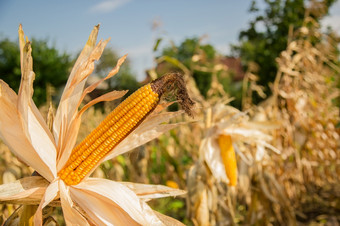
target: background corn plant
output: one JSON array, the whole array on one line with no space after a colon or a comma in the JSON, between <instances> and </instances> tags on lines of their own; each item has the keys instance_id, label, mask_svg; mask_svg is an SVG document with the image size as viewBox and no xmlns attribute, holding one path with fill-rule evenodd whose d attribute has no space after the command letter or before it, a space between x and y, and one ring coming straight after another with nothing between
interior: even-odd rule
<instances>
[{"instance_id":1,"label":"background corn plant","mask_svg":"<svg viewBox=\"0 0 340 226\"><path fill-rule=\"evenodd\" d=\"M292 225L300 223L309 224L335 224L340 221L340 189L339 98L339 54L337 48L340 39L334 34L321 32L316 16L306 16L299 26L291 28L286 35L287 44L276 59L277 72L274 80L268 86L272 92L264 92L263 87L258 84L260 64L248 63L244 78L235 84L233 72L222 63L223 56L219 55L211 46L202 44L200 39L189 40L179 47L173 46L173 53L169 50L162 55L156 58L157 67L148 70L149 79L154 79L171 70L180 71L184 76L191 96L196 102L196 114L193 122L178 127L135 151L105 162L92 175L114 180L167 185L189 191L187 196L154 200L150 203L152 207L189 225L204 225L246 224L255 225L286 224ZM270 144L280 150L280 154L269 151L264 152L261 158L257 158L258 148L253 144L238 144L239 149L236 153L238 173L238 184L235 188L216 180L202 156L201 142L207 137L207 132L212 126L213 108L222 102L231 117L236 111L230 105L237 106L247 118L241 123L268 122L266 132L272 139ZM33 170L14 158L6 146L0 142L0 183L8 183L32 174ZM114 102L86 111L78 140L83 140L105 117L118 103ZM46 223L63 225L61 210L57 207L45 208ZM12 214L21 211L18 205L0 203L0 223L9 218ZM193 46L185 58L175 54L183 50L187 46ZM41 106L41 111L47 116L48 103ZM311 12L321 7L319 3L310 8ZM175 103L167 110L173 110L179 107ZM191 121L186 117L174 119L181 121ZM154 51L158 49L160 38L156 43ZM266 100L258 103L258 96ZM237 100L231 103L232 97Z\"/></svg>"}]
</instances>

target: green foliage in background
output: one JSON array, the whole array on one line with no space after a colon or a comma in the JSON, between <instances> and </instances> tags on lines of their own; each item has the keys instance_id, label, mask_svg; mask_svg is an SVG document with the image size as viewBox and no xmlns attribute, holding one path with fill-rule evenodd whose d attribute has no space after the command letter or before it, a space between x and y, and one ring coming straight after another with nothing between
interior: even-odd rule
<instances>
[{"instance_id":1,"label":"green foliage in background","mask_svg":"<svg viewBox=\"0 0 340 226\"><path fill-rule=\"evenodd\" d=\"M204 54L205 58L205 65L203 66L208 66L208 64L212 64L213 67L212 61L213 61L216 55L216 51L212 45L208 44L203 45L198 38L191 38L184 40L178 47L174 46L165 48L162 52L162 56L166 56L174 58L181 62L184 66L192 70L192 75L196 83L198 88L203 96L206 97L207 93L210 88L212 77L212 72L206 72L194 69L194 63L192 57L197 54Z\"/></svg>"},{"instance_id":2,"label":"green foliage in background","mask_svg":"<svg viewBox=\"0 0 340 226\"><path fill-rule=\"evenodd\" d=\"M109 91L114 90L129 90L129 92L127 96L132 93L139 88L139 84L132 72L129 60L127 58L121 67L117 75L115 75L113 79L108 80ZM119 58L118 54L111 48L106 48L103 53L95 68L94 74L102 78L106 76L112 69L114 65L115 65Z\"/></svg>"},{"instance_id":3,"label":"green foliage in background","mask_svg":"<svg viewBox=\"0 0 340 226\"><path fill-rule=\"evenodd\" d=\"M63 86L66 82L69 75L70 66L73 64L69 55L65 53L61 53L54 47L50 47L47 40L40 40L32 39L32 55L34 60L33 65L33 69L35 73L34 90L33 101L39 106L46 102L46 90L49 85L57 88ZM17 93L21 79L20 64L20 55L18 41L14 42L7 39L2 39L0 42L0 78L9 84Z\"/></svg>"},{"instance_id":4,"label":"green foliage in background","mask_svg":"<svg viewBox=\"0 0 340 226\"><path fill-rule=\"evenodd\" d=\"M236 81L235 78L238 77L238 79L242 78L242 74L235 68L231 68L227 65L228 61L236 62L236 68L238 59L231 57L221 55L211 44L201 44L201 38L193 37L195 38L186 39L177 46L175 45L170 46L163 49L160 55L156 60L158 64L156 70L159 76L167 72L176 71L180 71L192 77L201 95L206 99L212 98L222 94L220 90L216 90L216 82L222 86L223 92L228 93L229 96L235 97L235 100L231 104L239 109L241 107L242 91L242 81ZM161 39L158 39L155 45L154 51L157 50ZM211 89L214 82L215 84L213 90Z\"/></svg>"},{"instance_id":5,"label":"green foliage in background","mask_svg":"<svg viewBox=\"0 0 340 226\"><path fill-rule=\"evenodd\" d=\"M318 21L325 15L328 13L328 8L337 0L325 0L325 9L316 10L317 12L308 11L306 6L307 2L303 0L264 0L265 6L263 10L260 10L257 6L255 0L253 0L249 12L256 15L255 19L250 22L248 28L240 32L239 37L239 44L231 46L234 54L240 56L245 66L250 62L254 62L259 65L259 72L258 70L259 79L258 84L263 86L267 89L265 91L268 95L270 91L269 84L274 81L277 71L276 59L283 50L286 49L289 30L292 29L292 31L301 26L305 17L306 13L312 14L311 16ZM257 97L257 102L259 101L259 97Z\"/></svg>"},{"instance_id":6,"label":"green foliage in background","mask_svg":"<svg viewBox=\"0 0 340 226\"><path fill-rule=\"evenodd\" d=\"M149 143L150 155L148 162L148 167L147 171L149 183L152 184L162 184L167 185L168 180L175 182L179 187L177 188L181 189L185 188L186 184L185 174L193 163L192 154L188 149L181 145L178 139L178 130L171 130L169 134L160 136L158 140L153 141ZM184 195L179 197L171 197L151 200L149 204L154 209L166 215L170 216L179 220L187 225L190 225L189 219L187 218L186 213L187 204ZM177 153L173 153L174 150L168 151L173 147L179 149Z\"/></svg>"},{"instance_id":7,"label":"green foliage in background","mask_svg":"<svg viewBox=\"0 0 340 226\"><path fill-rule=\"evenodd\" d=\"M61 53L54 47L49 46L48 40L39 40L33 39L32 42L33 69L35 73L34 90L33 101L39 106L46 103L47 91L48 87L52 87L56 90L61 89L65 85L70 72L70 70L75 60L68 53ZM14 42L6 38L0 40L0 79L4 80L12 88L17 92L19 88L21 78L19 45L17 41ZM103 94L110 90L127 90L131 93L138 89L139 84L132 72L128 59L122 66L118 74L112 79L108 80L108 90L103 90ZM107 48L98 62L94 74L100 77L105 77L116 63L119 58L112 48Z\"/></svg>"}]
</instances>

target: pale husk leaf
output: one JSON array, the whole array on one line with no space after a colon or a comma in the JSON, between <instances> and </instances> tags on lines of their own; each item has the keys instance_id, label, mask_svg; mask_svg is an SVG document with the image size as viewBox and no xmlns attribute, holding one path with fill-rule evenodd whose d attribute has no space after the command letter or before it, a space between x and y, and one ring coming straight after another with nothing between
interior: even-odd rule
<instances>
[{"instance_id":1,"label":"pale husk leaf","mask_svg":"<svg viewBox=\"0 0 340 226\"><path fill-rule=\"evenodd\" d=\"M50 133L44 120L32 99L33 91L33 83L35 76L33 69L33 60L31 54L32 49L29 41L25 41L24 33L20 24L19 29L19 33L20 55L22 76L18 96L13 92L11 92L10 88L6 86L7 90L7 94L13 96L12 100L13 107L16 103L17 117L18 121L17 122L22 129L22 133L26 136L26 140L28 140L42 160L50 169L53 175L53 177L56 176L55 161L56 150L51 133ZM30 165L37 165L35 164L30 164L29 160L25 160ZM48 180L52 179L50 174ZM6 126L5 131L9 129ZM5 143L9 143L8 139ZM44 173L48 174L49 172Z\"/></svg>"},{"instance_id":2,"label":"pale husk leaf","mask_svg":"<svg viewBox=\"0 0 340 226\"><path fill-rule=\"evenodd\" d=\"M199 200L198 205L199 205L196 210L197 222L198 220L199 225L209 225L209 213L208 202L207 191L205 188L204 191L200 193Z\"/></svg>"},{"instance_id":3,"label":"pale husk leaf","mask_svg":"<svg viewBox=\"0 0 340 226\"><path fill-rule=\"evenodd\" d=\"M103 41L105 42L100 41L96 47L93 50L82 67L79 69L78 76L74 77L74 81L72 81L71 86L67 89L65 89L65 100L61 100L57 112L55 121L59 119L58 115L58 111L60 107L65 107L66 111L72 106L72 111L67 111L61 113L61 117L62 121L59 128L54 126L54 130L59 130L59 134L55 134L56 142L58 140L59 147L63 144L67 142L75 142L67 137L67 132L71 123L77 115L78 107L80 103L80 99L82 95L84 86L82 83L87 80L87 77L93 72L94 68L94 61L99 59L106 45L109 40ZM62 155L65 149L59 148L58 159ZM81 94L78 99L78 93L75 93L75 90ZM75 95L77 97L75 100ZM81 90L78 88L81 87Z\"/></svg>"},{"instance_id":4,"label":"pale husk leaf","mask_svg":"<svg viewBox=\"0 0 340 226\"><path fill-rule=\"evenodd\" d=\"M184 224L179 221L175 219L160 213L156 211L154 211L155 215L159 218L164 225L169 226L184 226Z\"/></svg>"},{"instance_id":5,"label":"pale husk leaf","mask_svg":"<svg viewBox=\"0 0 340 226\"><path fill-rule=\"evenodd\" d=\"M83 107L78 113L78 115L80 115L84 112L90 107L100 102L107 101L112 101L119 98L123 97L128 91L129 90L123 91L114 91L116 90L109 92L96 98L92 100Z\"/></svg>"},{"instance_id":6,"label":"pale husk leaf","mask_svg":"<svg viewBox=\"0 0 340 226\"><path fill-rule=\"evenodd\" d=\"M20 86L18 95L18 99L17 103L19 112L22 120L24 131L29 139L34 139L30 137L32 131L29 131L30 127L28 124L29 122L29 113L33 114L38 124L36 130L39 130L41 134L44 133L48 141L45 141L53 144L48 146L55 146L53 141L53 137L45 122L45 121L40 112L33 101L32 97L34 92L33 88L33 84L35 77L33 70L33 59L31 55L31 51L32 51L30 42L27 41L25 45L24 34L21 24L19 27L19 37L21 60L21 71L22 73ZM52 152L56 152L53 149Z\"/></svg>"},{"instance_id":7,"label":"pale husk leaf","mask_svg":"<svg viewBox=\"0 0 340 226\"><path fill-rule=\"evenodd\" d=\"M267 141L272 139L270 135L265 134L259 130L257 129L253 129L245 128L235 125L236 126L231 126L227 128L224 129L222 133L225 134L231 135L233 139L238 140L247 140L249 144L252 140L254 142L258 140L265 140Z\"/></svg>"},{"instance_id":8,"label":"pale husk leaf","mask_svg":"<svg viewBox=\"0 0 340 226\"><path fill-rule=\"evenodd\" d=\"M119 182L130 189L140 198L147 199L151 199L167 197L172 196L177 196L186 194L186 191L178 189L175 189L167 186L161 185L155 185L145 184L126 182Z\"/></svg>"},{"instance_id":9,"label":"pale husk leaf","mask_svg":"<svg viewBox=\"0 0 340 226\"><path fill-rule=\"evenodd\" d=\"M261 161L263 158L265 154L265 150L263 145L257 145L256 153L255 156L255 160L257 161Z\"/></svg>"},{"instance_id":10,"label":"pale husk leaf","mask_svg":"<svg viewBox=\"0 0 340 226\"><path fill-rule=\"evenodd\" d=\"M34 225L39 226L37 225L42 225L42 209L50 203L57 197L59 188L59 179L55 180L51 183L50 183L46 189L44 194L39 205L34 217Z\"/></svg>"},{"instance_id":11,"label":"pale husk leaf","mask_svg":"<svg viewBox=\"0 0 340 226\"><path fill-rule=\"evenodd\" d=\"M54 131L58 130L60 132L55 135L56 141L58 138L58 146L63 148L59 148L58 159L62 156L65 150L64 146L61 144L68 143L75 143L75 139L71 140L67 135L71 123L77 117L78 109L81 99L83 92L84 85L82 83L87 80L87 77L93 72L94 68L94 61L99 59L105 47L109 40L103 41L105 42L100 41L96 47L93 50L84 63L80 68L71 84L69 88L64 90L64 96L65 100L61 100L58 108L56 117L55 122L56 124L56 120L59 120L58 113L59 108L61 107L66 109L66 111L61 113L60 117L61 117L62 121L59 128L54 123ZM73 111L68 111L70 107ZM78 93L74 92L80 92L78 97Z\"/></svg>"},{"instance_id":12,"label":"pale husk leaf","mask_svg":"<svg viewBox=\"0 0 340 226\"><path fill-rule=\"evenodd\" d=\"M44 193L49 183L49 182L42 177L38 176L29 177L23 178L11 183L5 184L0 185L0 203L24 204L29 205L35 204L39 204Z\"/></svg>"},{"instance_id":13,"label":"pale husk leaf","mask_svg":"<svg viewBox=\"0 0 340 226\"><path fill-rule=\"evenodd\" d=\"M140 225L135 221L121 208L115 203L110 202L106 202L106 200L102 200L102 198L96 197L96 193L81 190L72 192L72 199L79 204L82 209L86 212L93 222L97 225ZM91 205L96 206L96 209L100 210L97 214L91 207L90 209Z\"/></svg>"},{"instance_id":14,"label":"pale husk leaf","mask_svg":"<svg viewBox=\"0 0 340 226\"><path fill-rule=\"evenodd\" d=\"M120 223L124 222L128 225L134 221L144 225L161 225L160 220L156 217L151 208L146 205L142 205L142 200L138 198L134 192L122 184L112 181L104 179L89 178L75 186L70 187L71 196L75 202L77 202L81 208L85 210L95 222L97 218L104 223L115 222ZM117 207L116 210L112 211L113 207Z\"/></svg>"},{"instance_id":15,"label":"pale husk leaf","mask_svg":"<svg viewBox=\"0 0 340 226\"><path fill-rule=\"evenodd\" d=\"M52 144L47 141L43 144L51 144L52 146L46 146L46 150L51 150L48 152L44 152L43 147L39 147L37 150L33 147L31 142L24 132L16 104L17 102L17 96L13 90L4 82L0 79L0 136L3 141L12 151L17 157L28 165L34 168L37 172L51 182L56 174L55 165L53 169L53 160L50 156L46 156L50 151L53 158L53 144ZM29 113L30 121L28 125L33 134L34 139L34 143L37 147L39 144L36 138L40 135L46 138L46 135L43 130L37 130L37 133L32 131L39 126L34 117L33 114Z\"/></svg>"},{"instance_id":16,"label":"pale husk leaf","mask_svg":"<svg viewBox=\"0 0 340 226\"><path fill-rule=\"evenodd\" d=\"M57 109L53 127L53 131L56 143L58 143L60 138L61 128L64 127L62 124L66 124L70 121L77 110L78 104L83 92L84 86L86 82L86 76L84 79L84 74L86 67L90 67L91 63L88 62L91 55L95 47L98 33L99 29L99 24L93 29L85 46L78 58L71 72L63 93L60 102L58 109ZM77 83L74 81L81 81Z\"/></svg>"},{"instance_id":17,"label":"pale husk leaf","mask_svg":"<svg viewBox=\"0 0 340 226\"><path fill-rule=\"evenodd\" d=\"M60 197L63 213L64 218L67 225L90 225L88 221L85 218L79 211L74 208L75 206L70 196L70 192L69 191L70 187L65 185L66 184L62 181L59 182L59 187Z\"/></svg>"},{"instance_id":18,"label":"pale husk leaf","mask_svg":"<svg viewBox=\"0 0 340 226\"><path fill-rule=\"evenodd\" d=\"M121 66L124 62L126 59L127 55L122 56L117 62L116 66L111 70L107 76L101 79L93 84L89 86L84 90L80 99L79 98L78 107L79 107L85 96L93 91L100 84L104 81L112 77L117 74ZM92 106L91 104L90 106ZM84 111L83 109L82 111Z\"/></svg>"},{"instance_id":19,"label":"pale husk leaf","mask_svg":"<svg viewBox=\"0 0 340 226\"><path fill-rule=\"evenodd\" d=\"M82 110L78 112L77 116L72 121L67 132L68 142L64 143L64 146L61 148L64 150L63 153L57 163L57 169L60 170L64 165L67 161L69 157L76 142L77 135L80 127L81 119L82 115L86 109L83 111L84 107ZM107 101L116 99L120 98L125 95L127 91L112 91L106 96L104 95L100 97L99 101Z\"/></svg>"},{"instance_id":20,"label":"pale husk leaf","mask_svg":"<svg viewBox=\"0 0 340 226\"><path fill-rule=\"evenodd\" d=\"M220 149L216 140L217 139L211 138L207 138L202 148L204 156L204 158L212 173L216 179L218 181L222 181L228 184L229 180L225 172L225 167L222 160L220 152Z\"/></svg>"},{"instance_id":21,"label":"pale husk leaf","mask_svg":"<svg viewBox=\"0 0 340 226\"><path fill-rule=\"evenodd\" d=\"M119 155L127 152L152 140L156 138L162 134L176 127L182 123L168 124L160 124L163 123L168 122L171 118L177 116L183 112L176 112L174 113L170 113L158 114L152 115L149 117L130 134L118 145L113 150L110 154L105 157L104 161L111 159Z\"/></svg>"},{"instance_id":22,"label":"pale husk leaf","mask_svg":"<svg viewBox=\"0 0 340 226\"><path fill-rule=\"evenodd\" d=\"M46 130L43 129L34 114L29 110L28 111L28 118L27 125L29 137L31 141L31 144L44 163L48 166L53 175L54 179L57 175L56 164L56 147L54 143L50 138L48 135L49 131L46 134ZM32 167L32 164L28 164L31 165Z\"/></svg>"}]
</instances>

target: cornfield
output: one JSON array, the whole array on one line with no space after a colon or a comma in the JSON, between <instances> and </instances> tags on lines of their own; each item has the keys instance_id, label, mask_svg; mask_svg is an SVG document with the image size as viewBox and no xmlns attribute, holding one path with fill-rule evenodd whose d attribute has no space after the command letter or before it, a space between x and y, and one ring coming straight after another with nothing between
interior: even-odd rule
<instances>
[{"instance_id":1,"label":"cornfield","mask_svg":"<svg viewBox=\"0 0 340 226\"><path fill-rule=\"evenodd\" d=\"M320 32L319 24L310 17L306 17L304 25L290 34L286 50L277 58L278 72L272 87L272 95L258 105L253 104L251 95L255 92L263 96L262 88L256 84L256 66L249 68L243 82L243 96L242 111L229 105L233 99L223 88L219 81L219 77L228 76L228 69L219 63L217 57L214 64L206 64L204 53L200 52L193 56L192 68L186 67L175 59L159 58L157 62L167 62L178 68L183 76L189 95L196 103L194 107L194 118L179 113L170 120L176 127L144 145L136 148L132 152L126 153L104 162L92 172L91 177L104 178L116 181L129 181L139 183L164 185L171 188L185 190L186 194L174 198L168 197L148 201L149 206L161 213L174 218L188 225L338 225L340 221L340 176L339 101L339 57L337 52L338 38L333 34L326 35ZM34 169L12 155L10 150L5 144L0 143L0 184L15 183L18 179L28 177L35 173ZM27 206L36 206L40 203L26 203L3 201L1 196L5 191L0 185L0 224L15 226L26 212ZM82 141L117 105L118 101L105 103L104 110L91 108L84 113L76 144ZM42 210L43 225L65 225L60 204L60 197L56 197L50 204ZM192 76L193 70L211 71L213 75L210 88L205 98L200 92ZM173 100L173 94L154 111L164 111L184 100ZM47 105L38 110L47 118L52 112ZM150 69L151 80L160 77L156 69ZM164 113L164 117L172 118Z\"/></svg>"}]
</instances>

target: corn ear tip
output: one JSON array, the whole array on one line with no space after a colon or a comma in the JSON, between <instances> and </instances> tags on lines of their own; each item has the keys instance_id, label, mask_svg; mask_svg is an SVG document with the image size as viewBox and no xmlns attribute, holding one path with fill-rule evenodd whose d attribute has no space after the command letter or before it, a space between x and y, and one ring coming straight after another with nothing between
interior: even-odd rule
<instances>
[{"instance_id":1,"label":"corn ear tip","mask_svg":"<svg viewBox=\"0 0 340 226\"><path fill-rule=\"evenodd\" d=\"M193 109L192 109L195 104L195 103L189 96L182 74L176 72L172 73L169 73L151 82L151 89L161 97L164 93L177 91L176 92L176 98L178 102L186 113L187 114L192 117L194 117Z\"/></svg>"}]
</instances>

